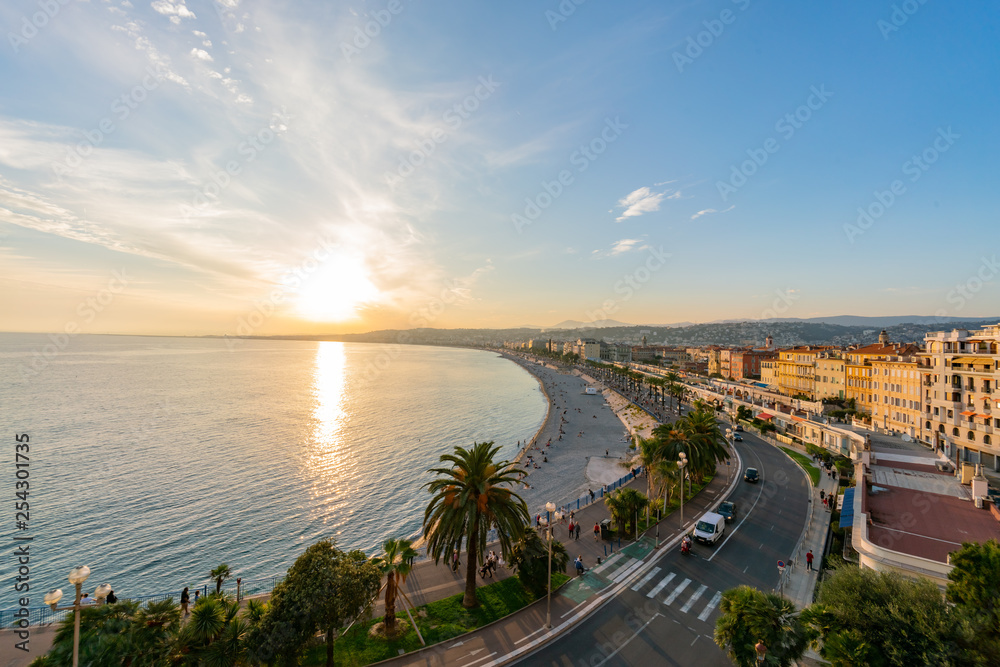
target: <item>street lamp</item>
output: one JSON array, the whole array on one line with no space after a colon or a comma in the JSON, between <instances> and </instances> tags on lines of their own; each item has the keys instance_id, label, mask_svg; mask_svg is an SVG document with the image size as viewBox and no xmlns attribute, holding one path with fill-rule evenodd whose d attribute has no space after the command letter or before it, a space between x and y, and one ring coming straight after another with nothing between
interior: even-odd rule
<instances>
[{"instance_id":1,"label":"street lamp","mask_svg":"<svg viewBox=\"0 0 1000 667\"><path fill-rule=\"evenodd\" d=\"M754 648L756 655L756 662L760 665L764 664L766 656L766 651L767 649L761 638L757 643Z\"/></svg>"},{"instance_id":2,"label":"street lamp","mask_svg":"<svg viewBox=\"0 0 1000 667\"><path fill-rule=\"evenodd\" d=\"M688 463L688 460L684 452L680 452L678 461L676 463L679 470L680 482L680 516L681 528L683 529L684 524L683 515L683 495L684 470Z\"/></svg>"},{"instance_id":3,"label":"street lamp","mask_svg":"<svg viewBox=\"0 0 1000 667\"><path fill-rule=\"evenodd\" d=\"M552 521L559 515L555 514L556 505L551 502L547 502L546 507L548 515L547 527L548 537L548 574L547 597L546 628L551 630L551 593L552 571Z\"/></svg>"},{"instance_id":4,"label":"street lamp","mask_svg":"<svg viewBox=\"0 0 1000 667\"><path fill-rule=\"evenodd\" d=\"M69 582L75 586L75 598L73 604L61 608L57 606L63 595L62 589L55 589L45 594L43 601L54 611L74 610L74 618L73 667L78 667L79 661L80 617L82 593L82 586L91 574L89 567L85 566L80 566L72 569L68 576ZM106 583L97 587L94 592L95 599L99 601L104 600L110 593L112 589L110 585Z\"/></svg>"}]
</instances>

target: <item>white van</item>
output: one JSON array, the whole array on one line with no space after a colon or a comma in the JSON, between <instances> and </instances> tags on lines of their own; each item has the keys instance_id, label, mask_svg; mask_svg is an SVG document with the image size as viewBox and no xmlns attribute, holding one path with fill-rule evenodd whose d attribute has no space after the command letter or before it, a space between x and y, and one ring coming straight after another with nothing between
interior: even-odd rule
<instances>
[{"instance_id":1,"label":"white van","mask_svg":"<svg viewBox=\"0 0 1000 667\"><path fill-rule=\"evenodd\" d=\"M705 544L714 544L720 539L724 532L726 524L725 517L719 514L712 512L706 512L698 521L694 530L693 535L694 539Z\"/></svg>"}]
</instances>

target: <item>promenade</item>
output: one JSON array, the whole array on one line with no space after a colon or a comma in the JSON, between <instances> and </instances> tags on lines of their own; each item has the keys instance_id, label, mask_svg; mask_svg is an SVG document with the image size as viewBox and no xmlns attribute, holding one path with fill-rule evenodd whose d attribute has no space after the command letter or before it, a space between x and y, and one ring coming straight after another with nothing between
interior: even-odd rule
<instances>
[{"instance_id":1,"label":"promenade","mask_svg":"<svg viewBox=\"0 0 1000 667\"><path fill-rule=\"evenodd\" d=\"M608 541L595 539L594 526L610 516L601 498L574 511L573 521L582 524L579 539L568 533L569 517L554 527L554 538L564 543L571 559L566 572L573 578L552 597L552 631L546 631L546 603L543 599L506 618L461 637L386 662L401 665L491 664L476 661L487 656L498 658L523 651L572 627L572 623L599 607L621 581L647 561L659 543L661 549L674 548L683 533L690 530L691 520L719 502L737 480L740 467L736 460L732 466L719 465L716 477L697 495L685 503L686 525L682 527L674 514L635 539ZM602 488L585 476L594 460L620 467L619 478L629 471L617 464L627 455L629 433L647 431L656 422L615 393L588 395L583 389L596 383L590 378L567 374L540 366L530 369L544 384L553 406L536 440L532 458L549 458L526 477L531 488L521 490L533 515L541 510L548 497L559 504L566 504L578 493L583 496L591 485L599 496ZM811 489L810 519L783 580L783 591L800 608L810 602L819 572L806 570L804 555L810 547L816 556L815 567L820 565L830 513L819 501L819 489L834 490L836 482L822 475L820 487ZM464 592L464 566L455 573L448 563L435 564L432 559L417 561L404 589L414 605L419 606ZM12 640L0 642L0 667L21 667L48 650L55 627L32 627L30 655L12 649ZM492 579L479 579L480 585L515 575L510 568L500 566ZM572 561L579 556L589 572L577 578ZM646 493L646 479L641 476L625 485ZM376 618L384 613L381 599L372 610ZM545 446L554 433L552 445ZM6 640L7 630L0 634Z\"/></svg>"}]
</instances>

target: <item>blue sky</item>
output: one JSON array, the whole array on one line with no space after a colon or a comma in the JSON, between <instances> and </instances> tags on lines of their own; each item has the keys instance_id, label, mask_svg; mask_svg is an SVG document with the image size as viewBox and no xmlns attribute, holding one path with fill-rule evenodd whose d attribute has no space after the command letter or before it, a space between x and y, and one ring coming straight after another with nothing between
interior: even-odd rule
<instances>
[{"instance_id":1,"label":"blue sky","mask_svg":"<svg viewBox=\"0 0 1000 667\"><path fill-rule=\"evenodd\" d=\"M997 314L996 187L998 6L988 2L870 2L860 6L751 0L700 2L334 2L15 0L0 7L6 38L0 54L0 298L4 331L56 331L75 321L86 331L197 334L354 331L388 327L499 327L607 317L635 324L848 314L974 316ZM101 298L99 316L83 322L83 303Z\"/></svg>"}]
</instances>

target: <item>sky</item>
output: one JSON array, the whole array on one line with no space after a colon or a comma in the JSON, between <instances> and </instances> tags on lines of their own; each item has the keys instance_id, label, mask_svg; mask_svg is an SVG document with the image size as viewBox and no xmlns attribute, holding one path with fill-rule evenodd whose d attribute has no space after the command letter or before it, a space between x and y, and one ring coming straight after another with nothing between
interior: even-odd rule
<instances>
[{"instance_id":1,"label":"sky","mask_svg":"<svg viewBox=\"0 0 1000 667\"><path fill-rule=\"evenodd\" d=\"M242 335L347 332L420 326L490 328L610 319L636 324L841 315L992 316L1000 303L995 169L998 149L1000 6L987 0L841 3L749 0L480 2L192 0L9 0L0 8L0 331Z\"/></svg>"}]
</instances>

